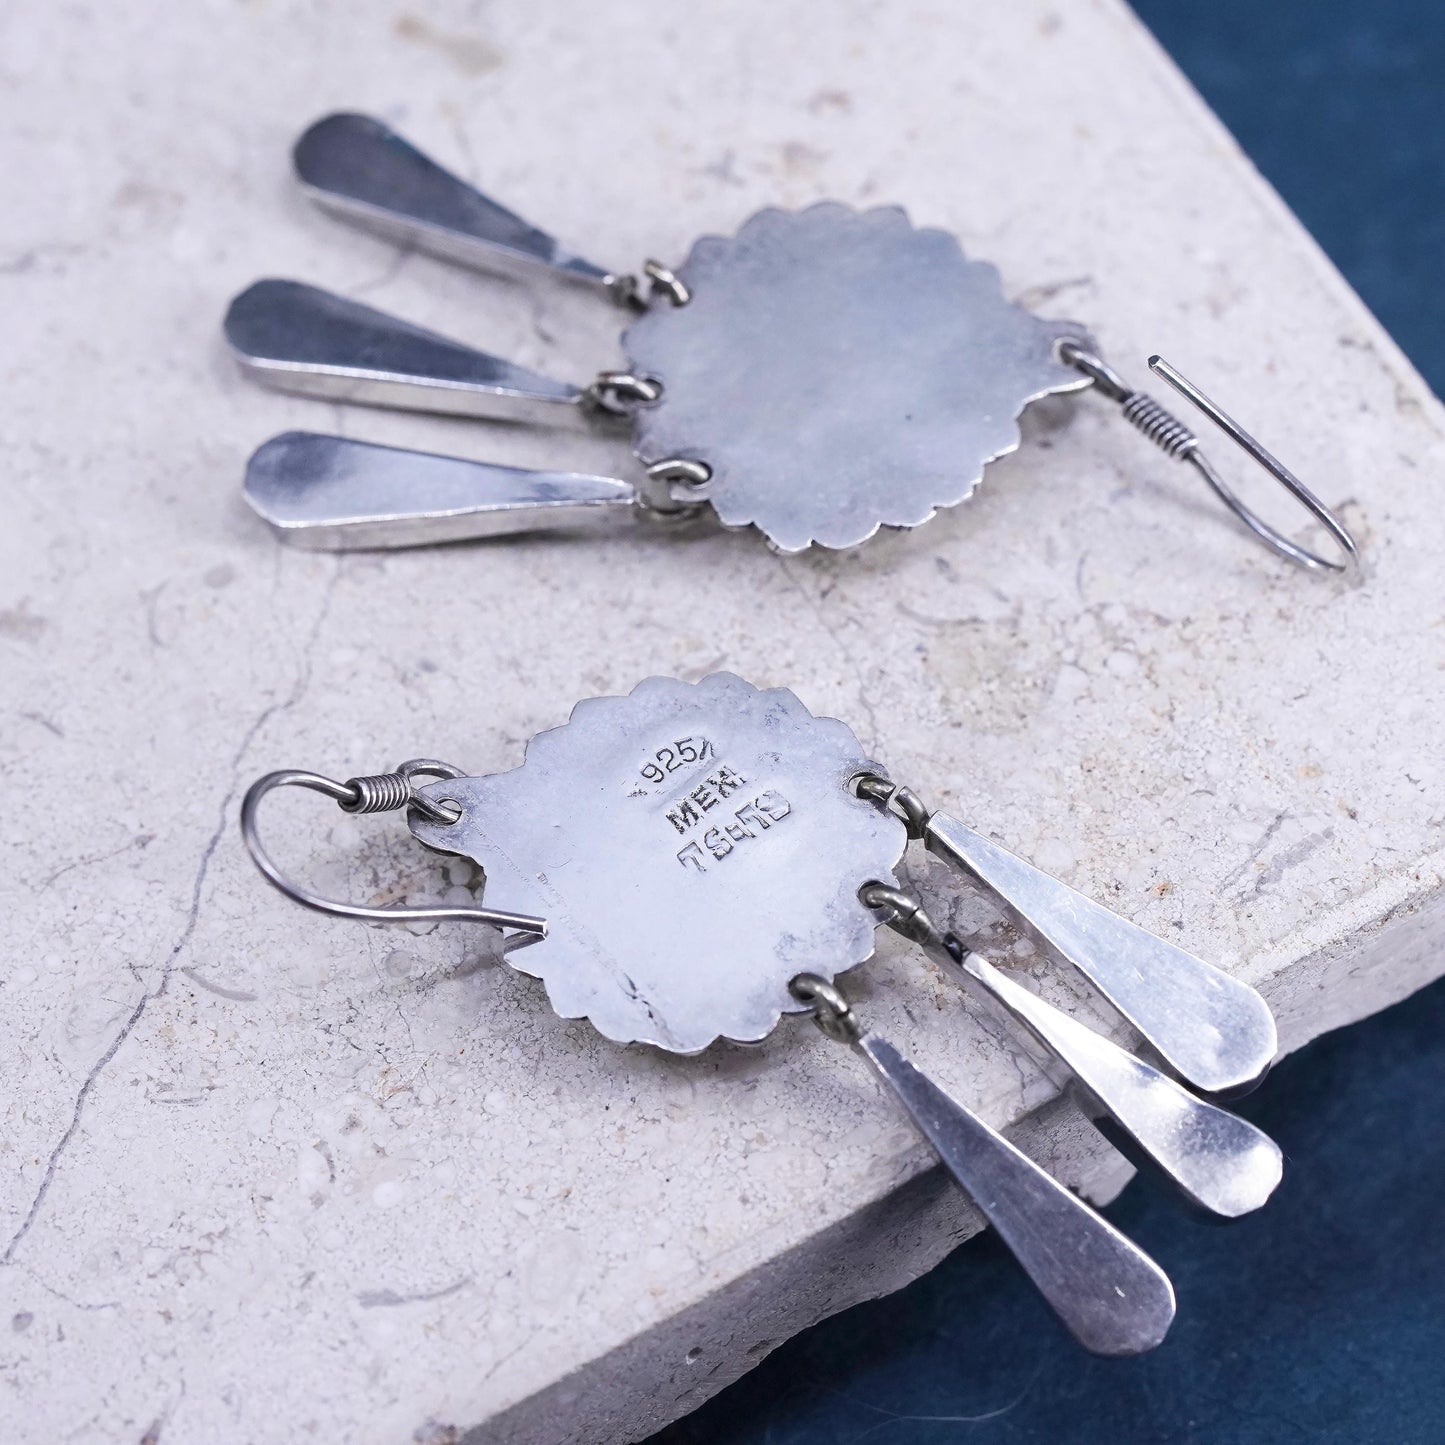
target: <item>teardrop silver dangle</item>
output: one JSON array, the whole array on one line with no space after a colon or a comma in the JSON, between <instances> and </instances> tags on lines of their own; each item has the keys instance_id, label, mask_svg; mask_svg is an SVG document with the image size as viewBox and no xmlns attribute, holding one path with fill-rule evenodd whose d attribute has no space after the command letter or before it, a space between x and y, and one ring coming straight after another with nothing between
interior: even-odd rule
<instances>
[{"instance_id":1,"label":"teardrop silver dangle","mask_svg":"<svg viewBox=\"0 0 1445 1445\"><path fill-rule=\"evenodd\" d=\"M361 303L300 282L271 278L257 281L233 299L224 322L225 337L247 376L276 390L334 401L488 420L551 425L585 425L588 396L579 388L476 350Z\"/></svg>"},{"instance_id":2,"label":"teardrop silver dangle","mask_svg":"<svg viewBox=\"0 0 1445 1445\"><path fill-rule=\"evenodd\" d=\"M838 986L806 973L792 981L795 994L813 1006L817 1024L828 1036L853 1047L870 1065L964 1191L998 1233L1065 1327L1088 1351L1107 1356L1132 1356L1154 1349L1164 1338L1176 1313L1173 1287L1158 1265L1090 1207L920 1071L891 1042L862 1026Z\"/></svg>"},{"instance_id":3,"label":"teardrop silver dangle","mask_svg":"<svg viewBox=\"0 0 1445 1445\"><path fill-rule=\"evenodd\" d=\"M1194 1095L1157 1069L1047 1002L935 925L920 902L911 895L883 885L869 885L861 894L862 901L879 912L883 921L919 945L931 960L1009 1023L1016 1038L1020 1028L1042 1048L1042 1066L1061 1065L1093 1114L1107 1116L1114 1127L1109 1137L1134 1160L1154 1168L1200 1209L1223 1218L1233 1219L1262 1207L1282 1178L1282 1156L1274 1142L1248 1122Z\"/></svg>"},{"instance_id":4,"label":"teardrop silver dangle","mask_svg":"<svg viewBox=\"0 0 1445 1445\"><path fill-rule=\"evenodd\" d=\"M934 855L959 874L982 886L1053 956L1073 967L1134 1027L1174 1073L1208 1094L1236 1095L1257 1085L1272 1065L1278 1046L1276 1026L1267 1004L1254 989L1175 945L1124 919L944 813L925 810L914 818L915 837ZM859 790L888 808L903 790L877 774L858 779Z\"/></svg>"},{"instance_id":5,"label":"teardrop silver dangle","mask_svg":"<svg viewBox=\"0 0 1445 1445\"><path fill-rule=\"evenodd\" d=\"M636 291L635 279L616 275L567 250L555 239L443 169L378 119L351 113L335 113L316 122L300 137L293 151L294 172L306 193L323 211L403 245L486 272L521 277L552 276L589 285L617 299L629 301Z\"/></svg>"}]
</instances>

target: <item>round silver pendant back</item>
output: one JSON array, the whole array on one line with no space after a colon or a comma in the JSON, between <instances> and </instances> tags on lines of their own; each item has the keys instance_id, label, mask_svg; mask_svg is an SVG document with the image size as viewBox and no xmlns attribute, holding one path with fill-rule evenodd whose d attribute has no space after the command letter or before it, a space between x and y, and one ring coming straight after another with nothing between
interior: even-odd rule
<instances>
[{"instance_id":1,"label":"round silver pendant back","mask_svg":"<svg viewBox=\"0 0 1445 1445\"><path fill-rule=\"evenodd\" d=\"M782 1013L803 1011L787 985L801 971L831 978L872 954L876 921L856 895L866 881L888 881L907 841L902 823L850 792L849 780L871 766L846 724L813 716L787 689L760 690L725 672L692 684L659 677L642 682L630 695L580 702L568 723L531 739L523 765L507 773L431 784L424 794L460 803L464 816L450 826L412 816L412 830L427 845L471 857L485 870L488 903L545 917L548 936L508 954L509 963L544 980L552 1006L565 1018L587 1016L603 1035L620 1042L646 1042L677 1053L696 1053L719 1037L753 1042L770 1033Z\"/></svg>"},{"instance_id":2,"label":"round silver pendant back","mask_svg":"<svg viewBox=\"0 0 1445 1445\"><path fill-rule=\"evenodd\" d=\"M685 307L656 306L629 328L622 339L632 372L661 380L663 398L635 415L636 454L647 464L673 458L701 461L713 474L702 492L726 526L756 525L777 549L794 553L812 544L844 549L865 541L881 526L912 527L970 496L989 461L1017 448L1019 414L1032 399L1089 385L1088 379L1056 355L1062 338L1089 342L1083 327L1039 318L1004 299L995 267L966 259L955 237L939 229L915 229L897 206L862 211L827 201L798 212L767 209L749 219L734 238L700 238L679 272L692 297Z\"/></svg>"}]
</instances>

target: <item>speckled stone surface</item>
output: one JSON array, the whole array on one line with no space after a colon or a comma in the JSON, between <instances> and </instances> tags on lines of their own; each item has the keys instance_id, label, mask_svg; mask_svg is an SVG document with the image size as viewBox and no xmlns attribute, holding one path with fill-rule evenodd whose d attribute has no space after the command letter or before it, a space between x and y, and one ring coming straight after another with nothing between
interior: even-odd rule
<instances>
[{"instance_id":1,"label":"speckled stone surface","mask_svg":"<svg viewBox=\"0 0 1445 1445\"><path fill-rule=\"evenodd\" d=\"M1442 969L1442 413L1417 378L1121 6L864 4L688 7L273 4L77 10L22 0L0 15L0 159L12 202L0 211L0 444L10 513L0 536L4 955L0 1018L0 1434L13 1441L626 1441L695 1404L812 1317L916 1275L976 1224L855 1061L795 1019L763 1046L679 1060L618 1048L549 1014L536 983L493 965L491 940L467 929L380 931L305 914L263 887L240 847L235 814L246 781L274 765L364 772L421 753L496 771L582 696L725 667L847 720L894 773L1049 869L1266 988L1288 1047L1400 997ZM483 281L351 232L309 210L287 181L288 143L312 117L340 107L372 111L599 261L672 258L766 204L897 202L1000 266L1007 295L1088 324L1126 376L1156 349L1197 377L1350 518L1369 560L1358 583L1320 582L1274 561L1096 396L1048 404L967 506L854 553L777 558L749 534L534 541L339 558L281 550L239 500L243 457L271 432L305 426L528 464L625 469L626 448L593 439L334 409L248 389L223 355L217 325L228 296L264 272L319 282L563 376L615 364L618 317L584 295ZM918 960L887 940L853 986L861 1009L993 1121L1019 1120L1029 1147L1101 1195L1124 1177L1097 1137ZM276 801L277 852L321 885L376 901L471 890L475 875L415 848L397 818L355 821L302 797ZM1014 953L1056 999L1068 996L1035 957Z\"/></svg>"}]
</instances>

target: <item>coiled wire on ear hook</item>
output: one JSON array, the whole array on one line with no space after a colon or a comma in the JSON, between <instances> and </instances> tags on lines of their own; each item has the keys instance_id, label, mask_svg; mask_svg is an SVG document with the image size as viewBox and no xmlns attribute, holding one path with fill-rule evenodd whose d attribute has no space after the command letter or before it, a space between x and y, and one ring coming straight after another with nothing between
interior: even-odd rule
<instances>
[{"instance_id":1,"label":"coiled wire on ear hook","mask_svg":"<svg viewBox=\"0 0 1445 1445\"><path fill-rule=\"evenodd\" d=\"M1295 543L1254 513L1231 489L1203 453L1194 431L1148 394L1133 389L1097 355L1069 340L1058 348L1062 359L1090 377L1105 396L1120 403L1125 419L1170 457L1191 463L1228 508L1272 551L1307 569L1345 573L1358 564L1358 545L1339 517L1314 495L1308 487L1213 401L1158 355L1150 357L1148 366L1207 415L1322 524L1345 555L1342 561L1328 559Z\"/></svg>"},{"instance_id":2,"label":"coiled wire on ear hook","mask_svg":"<svg viewBox=\"0 0 1445 1445\"><path fill-rule=\"evenodd\" d=\"M246 846L260 873L281 892L302 905L322 913L373 922L477 922L541 937L547 933L545 920L531 916L465 905L405 906L380 907L330 899L306 889L285 876L270 857L259 839L256 817L262 797L278 787L295 786L318 792L336 801L343 811L358 814L413 807L433 821L451 825L462 816L455 804L436 803L416 792L414 779L419 776L454 778L465 776L460 769L426 758L401 764L393 773L355 777L343 783L309 771L289 769L266 774L251 785L242 802L240 825Z\"/></svg>"}]
</instances>

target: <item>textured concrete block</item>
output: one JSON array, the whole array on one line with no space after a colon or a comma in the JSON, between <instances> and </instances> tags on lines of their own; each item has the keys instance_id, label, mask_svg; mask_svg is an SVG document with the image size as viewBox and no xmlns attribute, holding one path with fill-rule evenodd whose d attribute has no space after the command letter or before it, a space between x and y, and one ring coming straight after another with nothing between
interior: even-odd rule
<instances>
[{"instance_id":1,"label":"textured concrete block","mask_svg":"<svg viewBox=\"0 0 1445 1445\"><path fill-rule=\"evenodd\" d=\"M726 667L848 720L893 773L1054 872L1265 988L1290 1046L1397 999L1441 971L1442 414L1416 376L1121 5L640 5L305 5L65 8L20 0L0 16L1 161L13 202L0 212L0 434L10 518L0 533L5 957L0 1032L0 1433L14 1441L629 1441L699 1401L812 1318L916 1275L976 1224L855 1061L796 1020L757 1050L718 1048L690 1061L621 1050L549 1014L536 984L492 964L489 939L466 929L380 931L304 914L259 882L234 826L244 783L275 765L366 772L423 753L494 771L586 694ZM748 534L531 541L336 558L281 550L239 499L243 458L270 433L299 426L533 465L627 468L624 448L599 439L330 408L246 387L223 354L217 324L228 297L260 273L316 281L565 377L615 363L617 316L586 296L482 280L346 230L310 210L288 183L286 149L307 121L331 108L368 109L600 261L671 258L765 204L897 202L999 265L1009 295L1090 325L1126 376L1157 349L1201 380L1349 517L1367 551L1361 580L1323 583L1274 561L1096 396L1048 405L967 506L854 553L777 558ZM886 939L855 985L861 1005L945 1083L1098 1194L1123 1182L1115 1156L922 962ZM353 821L303 797L276 803L278 852L326 886L376 900L472 889L474 873L416 849L396 819ZM1014 953L1056 999L1069 995L1037 957Z\"/></svg>"}]
</instances>

